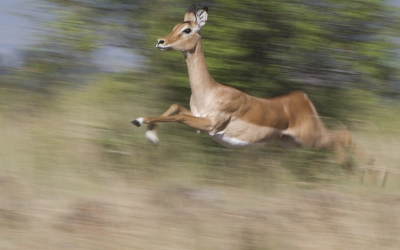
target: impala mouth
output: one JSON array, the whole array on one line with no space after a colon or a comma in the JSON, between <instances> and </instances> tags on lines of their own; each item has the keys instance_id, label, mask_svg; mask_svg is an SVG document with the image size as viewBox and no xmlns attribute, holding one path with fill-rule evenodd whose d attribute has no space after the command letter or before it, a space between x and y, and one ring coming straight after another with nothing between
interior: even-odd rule
<instances>
[{"instance_id":1,"label":"impala mouth","mask_svg":"<svg viewBox=\"0 0 400 250\"><path fill-rule=\"evenodd\" d=\"M161 44L157 44L156 47L157 48L161 50L162 51L166 51L170 49L170 46L164 46Z\"/></svg>"}]
</instances>

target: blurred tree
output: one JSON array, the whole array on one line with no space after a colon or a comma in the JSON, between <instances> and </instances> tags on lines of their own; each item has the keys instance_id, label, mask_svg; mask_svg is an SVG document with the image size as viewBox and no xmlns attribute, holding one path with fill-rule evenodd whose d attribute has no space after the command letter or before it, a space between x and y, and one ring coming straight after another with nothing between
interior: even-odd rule
<instances>
[{"instance_id":1,"label":"blurred tree","mask_svg":"<svg viewBox=\"0 0 400 250\"><path fill-rule=\"evenodd\" d=\"M41 17L42 19L35 18L42 24L40 42L24 52L24 71L25 79L20 81L26 87L46 93L53 92L61 86L68 86L74 83L82 82L83 77L90 74L98 71L93 55L104 46L133 47L129 43L135 40L137 32L129 33L138 27L130 23L126 18L120 18L119 14L127 12L131 13L136 6L132 4L124 4L123 1L115 1L111 4L106 1L70 1L44 0L45 4L39 5L40 10L46 13L52 13L47 16Z\"/></svg>"},{"instance_id":2,"label":"blurred tree","mask_svg":"<svg viewBox=\"0 0 400 250\"><path fill-rule=\"evenodd\" d=\"M266 1L256 0L212 0L205 3L210 9L208 24L203 29L203 42L207 63L212 74L217 81L236 87L256 96L268 97L289 92L294 89L303 89L324 106L328 106L326 114L333 116L336 112L334 103L338 102L338 90L345 88L357 88L370 90L380 93L391 93L395 89L387 87L396 85L399 81L398 68L394 52L396 48L391 37L398 29L399 20L396 11L388 7L385 2L377 0L348 1L338 0L313 1L309 0ZM65 78L66 72L74 71L79 72L90 67L90 55L102 46L108 45L132 48L146 56L148 65L147 74L168 90L166 96L179 101L188 102L190 92L185 63L180 53L162 53L154 48L156 39L167 34L175 24L182 21L184 12L191 2L187 1L157 0L139 1L113 0L42 0L53 4L48 7L56 11L56 17L47 22L48 31L35 51L28 54L27 67L35 67L48 82L55 82Z\"/></svg>"},{"instance_id":3,"label":"blurred tree","mask_svg":"<svg viewBox=\"0 0 400 250\"><path fill-rule=\"evenodd\" d=\"M205 27L203 32L205 51L209 68L216 79L221 82L260 96L270 96L285 93L291 90L308 88L307 92L314 91L309 89L310 85L324 87L323 91L335 92L338 87L349 87L367 89L383 93L393 91L387 86L392 86L394 81L398 81L398 73L394 51L396 46L391 39L398 27L398 19L395 11L391 10L381 1L328 1L316 3L312 1L256 1L213 1L208 3L210 10L209 24ZM181 5L181 10L173 3L152 1L147 9L151 10L144 20L145 24L143 31L152 41L168 33L169 28L181 20L186 5ZM179 54L175 57L170 54L165 55L154 49L148 50L153 71L157 70L163 80L178 89L188 88L186 71ZM162 4L163 8L152 8Z\"/></svg>"},{"instance_id":4,"label":"blurred tree","mask_svg":"<svg viewBox=\"0 0 400 250\"><path fill-rule=\"evenodd\" d=\"M264 97L270 97L297 89L304 89L315 102L322 114L340 118L341 111L348 108L355 99L343 94L343 89L351 88L371 90L380 94L393 92L392 86L399 83L399 72L394 51L398 46L393 43L392 36L397 34L399 21L396 10L390 9L384 2L377 0L355 1L328 0L320 1L296 0L279 1L238 0L207 1L210 12L209 20L202 32L206 60L211 73L217 81L240 89L253 95ZM149 12L141 21L146 25L143 31L150 40L149 55L152 68L165 85L176 90L173 99L181 97L180 93L187 93L181 101L187 102L190 95L185 64L179 53L162 53L153 48L155 39L168 34L171 27L182 20L184 11L189 3L180 4L170 1L151 1L142 9Z\"/></svg>"},{"instance_id":5,"label":"blurred tree","mask_svg":"<svg viewBox=\"0 0 400 250\"><path fill-rule=\"evenodd\" d=\"M399 19L397 10L391 9L383 1L373 0L346 1L342 0L288 0L284 1L270 0L210 0L197 7L208 6L210 11L207 25L202 29L203 43L207 65L214 78L221 83L235 87L255 96L271 97L297 89L305 90L317 107L320 114L342 120L355 112L346 112L358 100L356 95L361 89L381 94L390 94L395 91L392 87L399 83L399 69L394 51L397 47L392 37L398 34ZM159 0L42 0L40 12L51 13L44 21L44 29L40 42L26 53L23 68L23 80L17 79L27 86L46 93L63 90L64 86L81 83L84 75L97 73L93 55L104 46L112 46L130 48L145 57L142 63L146 65L141 73L121 74L115 82L128 82L133 84L103 84L101 92L117 104L121 101L140 96L141 105L164 110L173 102L178 102L188 107L190 89L185 61L180 53L164 53L155 48L156 39L167 35L176 24L182 22L184 13L192 1ZM223 148L207 138L199 141L208 147L201 147L196 152L205 152L204 157L207 167L236 165L235 152ZM321 152L312 152L292 161L291 152L287 151L283 154L271 154L280 149L270 147L270 156L280 156L284 165L292 166L292 169L309 170L311 166L321 166L316 159ZM103 133L105 138L122 138L120 125L111 124ZM183 126L177 133L181 134L188 130L187 136L198 136ZM152 91L150 100L146 94L139 95L137 91ZM171 152L180 152L182 145L174 147L172 142ZM252 151L256 155L265 155L263 151ZM124 140L133 139L123 134ZM106 141L105 146L116 146Z\"/></svg>"}]
</instances>

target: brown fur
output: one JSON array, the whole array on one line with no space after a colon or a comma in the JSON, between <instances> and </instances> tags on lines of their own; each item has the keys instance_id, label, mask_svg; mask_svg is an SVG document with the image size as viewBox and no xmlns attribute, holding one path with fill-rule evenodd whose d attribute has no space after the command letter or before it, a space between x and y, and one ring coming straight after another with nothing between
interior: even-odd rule
<instances>
[{"instance_id":1,"label":"brown fur","mask_svg":"<svg viewBox=\"0 0 400 250\"><path fill-rule=\"evenodd\" d=\"M148 129L155 133L154 129L156 124L163 122L178 122L208 133L212 136L217 133L224 133L224 136L253 144L262 143L273 140L284 146L303 146L317 148L332 148L339 160L343 160L343 148L347 148L352 144L351 135L346 131L328 132L319 117L315 107L304 92L298 91L270 99L257 98L246 94L236 89L220 84L214 80L207 69L202 48L201 37L199 31L205 23L207 16L204 9L199 11L197 17L194 12L196 7L191 6L185 14L184 22L176 25L171 33L158 41L157 47L163 50L174 50L181 51L186 59L192 93L189 110L175 103L164 113L158 117L143 117L143 123L148 124ZM182 31L188 29L192 30L189 35ZM199 24L199 14L204 22Z\"/></svg>"}]
</instances>

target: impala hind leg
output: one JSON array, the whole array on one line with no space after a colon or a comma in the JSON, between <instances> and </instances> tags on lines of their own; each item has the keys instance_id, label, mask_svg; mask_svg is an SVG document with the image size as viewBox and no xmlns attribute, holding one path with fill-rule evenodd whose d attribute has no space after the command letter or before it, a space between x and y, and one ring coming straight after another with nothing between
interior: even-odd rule
<instances>
[{"instance_id":1,"label":"impala hind leg","mask_svg":"<svg viewBox=\"0 0 400 250\"><path fill-rule=\"evenodd\" d=\"M346 165L350 170L354 170L354 167L358 167L373 166L375 162L375 158L373 155L369 154L355 141L350 132L347 128L343 130L332 131L332 133L336 139L334 147L334 152L340 162L341 159L341 163Z\"/></svg>"},{"instance_id":2,"label":"impala hind leg","mask_svg":"<svg viewBox=\"0 0 400 250\"><path fill-rule=\"evenodd\" d=\"M177 104L172 104L168 110L163 113L160 117L164 117L173 115L178 114L183 114L192 115L192 112L184 107ZM159 139L157 135L156 129L157 123L149 123L148 125L148 129L145 134L146 138L151 142L156 145L159 143ZM139 127L142 125L144 118L137 118L137 119L132 121L132 122L135 126Z\"/></svg>"},{"instance_id":3,"label":"impala hind leg","mask_svg":"<svg viewBox=\"0 0 400 250\"><path fill-rule=\"evenodd\" d=\"M291 135L287 134L282 134L279 138L275 139L275 141L278 145L282 147L293 148L301 147L302 145L301 141L297 138Z\"/></svg>"}]
</instances>

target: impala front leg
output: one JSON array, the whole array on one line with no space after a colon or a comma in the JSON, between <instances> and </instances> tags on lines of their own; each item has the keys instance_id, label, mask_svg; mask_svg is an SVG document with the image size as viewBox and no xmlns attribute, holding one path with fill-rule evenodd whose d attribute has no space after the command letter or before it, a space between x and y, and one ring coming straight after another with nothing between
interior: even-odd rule
<instances>
[{"instance_id":1,"label":"impala front leg","mask_svg":"<svg viewBox=\"0 0 400 250\"><path fill-rule=\"evenodd\" d=\"M176 104L172 104L169 109L159 116L164 117L179 114L183 114L192 115L192 112L184 107L180 105L175 103ZM147 125L149 130L154 130L157 124L153 123ZM133 120L132 123L134 122ZM137 126L136 123L135 125Z\"/></svg>"},{"instance_id":2,"label":"impala front leg","mask_svg":"<svg viewBox=\"0 0 400 250\"><path fill-rule=\"evenodd\" d=\"M191 115L183 114L177 114L175 115L170 116L148 117L142 118L138 118L132 122L135 126L139 127L143 124L147 124L150 126L157 123L166 122L171 122L182 123L197 130L206 131L210 131L212 127L212 123L210 119L206 117L196 117Z\"/></svg>"},{"instance_id":3,"label":"impala front leg","mask_svg":"<svg viewBox=\"0 0 400 250\"><path fill-rule=\"evenodd\" d=\"M161 116L163 117L165 116L169 116L177 114L183 114L192 115L192 112L184 107L180 105L175 103L176 104L172 104L168 110L164 112Z\"/></svg>"},{"instance_id":4,"label":"impala front leg","mask_svg":"<svg viewBox=\"0 0 400 250\"><path fill-rule=\"evenodd\" d=\"M184 107L180 105L176 104L172 104L169 109L162 114L161 117L169 116L177 114L183 114L192 115L192 112ZM148 129L146 132L146 138L154 144L158 144L159 140L155 129L157 124L158 123L148 123ZM138 127L141 126L142 122L142 118L138 118L131 123Z\"/></svg>"}]
</instances>

